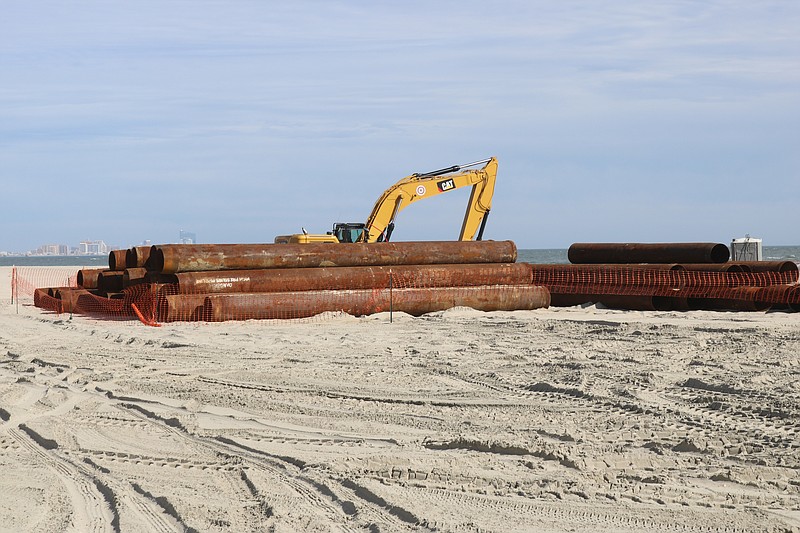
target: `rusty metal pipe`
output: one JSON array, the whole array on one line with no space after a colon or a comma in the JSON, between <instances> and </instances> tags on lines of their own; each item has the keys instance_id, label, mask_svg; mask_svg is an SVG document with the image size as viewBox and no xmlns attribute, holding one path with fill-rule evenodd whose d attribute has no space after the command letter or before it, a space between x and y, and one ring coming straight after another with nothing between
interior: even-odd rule
<instances>
[{"instance_id":1,"label":"rusty metal pipe","mask_svg":"<svg viewBox=\"0 0 800 533\"><path fill-rule=\"evenodd\" d=\"M727 310L750 311L764 311L770 307L771 303L764 301L759 298L763 295L762 288L758 287L737 287L725 292L725 296L721 298L688 298L687 301L690 308L698 310Z\"/></svg>"},{"instance_id":2,"label":"rusty metal pipe","mask_svg":"<svg viewBox=\"0 0 800 533\"><path fill-rule=\"evenodd\" d=\"M99 275L100 274L108 269L80 269L77 274L77 285L86 289L96 289Z\"/></svg>"},{"instance_id":3,"label":"rusty metal pipe","mask_svg":"<svg viewBox=\"0 0 800 533\"><path fill-rule=\"evenodd\" d=\"M684 270L692 272L751 272L747 266L740 263L735 263L727 262L725 263L695 263L683 264Z\"/></svg>"},{"instance_id":4,"label":"rusty metal pipe","mask_svg":"<svg viewBox=\"0 0 800 533\"><path fill-rule=\"evenodd\" d=\"M109 254L109 270L114 271L123 271L126 267L126 258L127 250L112 250Z\"/></svg>"},{"instance_id":5,"label":"rusty metal pipe","mask_svg":"<svg viewBox=\"0 0 800 533\"><path fill-rule=\"evenodd\" d=\"M795 283L800 281L800 270L797 263L793 261L749 261L747 262L735 262L730 264L739 265L748 272L759 273L778 273L783 283Z\"/></svg>"},{"instance_id":6,"label":"rusty metal pipe","mask_svg":"<svg viewBox=\"0 0 800 533\"><path fill-rule=\"evenodd\" d=\"M194 321L203 320L202 315L204 303L207 295L187 294L165 294L158 297L158 320L163 322L184 321Z\"/></svg>"},{"instance_id":7,"label":"rusty metal pipe","mask_svg":"<svg viewBox=\"0 0 800 533\"><path fill-rule=\"evenodd\" d=\"M327 243L295 244L234 244L200 245L157 245L152 247L147 266L148 270L166 273L198 271L241 270L272 268L289 268L413 265L434 264L499 263L514 263L518 252L513 241L433 241L428 242L386 242L382 243L335 245Z\"/></svg>"},{"instance_id":8,"label":"rusty metal pipe","mask_svg":"<svg viewBox=\"0 0 800 533\"><path fill-rule=\"evenodd\" d=\"M60 312L60 301L53 296L53 289L49 288L38 288L34 290L34 306L50 311L56 312Z\"/></svg>"},{"instance_id":9,"label":"rusty metal pipe","mask_svg":"<svg viewBox=\"0 0 800 533\"><path fill-rule=\"evenodd\" d=\"M146 262L149 257L151 246L141 246L137 247L132 247L126 251L125 263L127 268L143 268L146 266Z\"/></svg>"},{"instance_id":10,"label":"rusty metal pipe","mask_svg":"<svg viewBox=\"0 0 800 533\"><path fill-rule=\"evenodd\" d=\"M625 264L627 263L611 263L571 264L531 264L532 269L540 271L550 270L551 271L563 271L588 272L605 270L660 271L670 270L675 271L685 270L684 265L675 263Z\"/></svg>"},{"instance_id":11,"label":"rusty metal pipe","mask_svg":"<svg viewBox=\"0 0 800 533\"><path fill-rule=\"evenodd\" d=\"M147 282L147 270L142 267L140 268L126 268L123 273L123 279L122 284L123 288L127 288L139 284Z\"/></svg>"},{"instance_id":12,"label":"rusty metal pipe","mask_svg":"<svg viewBox=\"0 0 800 533\"><path fill-rule=\"evenodd\" d=\"M72 288L61 288L56 290L55 297L61 301L60 312L65 313L75 313L78 307L79 298L84 295L89 295L91 294L88 289Z\"/></svg>"},{"instance_id":13,"label":"rusty metal pipe","mask_svg":"<svg viewBox=\"0 0 800 533\"><path fill-rule=\"evenodd\" d=\"M51 287L46 289L47 291L48 296L55 298L58 298L59 292L62 290L69 290L73 288L74 287Z\"/></svg>"},{"instance_id":14,"label":"rusty metal pipe","mask_svg":"<svg viewBox=\"0 0 800 533\"><path fill-rule=\"evenodd\" d=\"M568 257L571 263L576 264L599 263L623 263L627 264L642 263L723 263L729 260L730 254L727 245L716 243L573 243L568 250Z\"/></svg>"},{"instance_id":15,"label":"rusty metal pipe","mask_svg":"<svg viewBox=\"0 0 800 533\"><path fill-rule=\"evenodd\" d=\"M508 285L531 284L531 265L524 263L491 263L487 264L471 264L371 266L324 268L300 268L198 272L182 272L174 275L182 293L200 293L243 292L247 293L345 289L368 289L389 287L390 283L397 288L418 287L442 287L488 285Z\"/></svg>"},{"instance_id":16,"label":"rusty metal pipe","mask_svg":"<svg viewBox=\"0 0 800 533\"><path fill-rule=\"evenodd\" d=\"M799 271L797 262L786 260L788 261L747 261L731 262L731 264L736 264L748 268L750 272L792 272L796 273Z\"/></svg>"},{"instance_id":17,"label":"rusty metal pipe","mask_svg":"<svg viewBox=\"0 0 800 533\"><path fill-rule=\"evenodd\" d=\"M262 293L213 294L205 297L201 318L208 321L260 319L300 318L313 316L325 312L341 311L354 316L368 315L389 310L391 305L393 310L417 316L458 306L463 306L485 311L535 309L550 306L550 293L546 288L530 285L506 286L450 287L445 288L407 289L344 290Z\"/></svg>"},{"instance_id":18,"label":"rusty metal pipe","mask_svg":"<svg viewBox=\"0 0 800 533\"><path fill-rule=\"evenodd\" d=\"M108 293L121 292L123 289L123 283L124 271L104 271L99 274L97 282L97 290L104 293Z\"/></svg>"},{"instance_id":19,"label":"rusty metal pipe","mask_svg":"<svg viewBox=\"0 0 800 533\"><path fill-rule=\"evenodd\" d=\"M685 288L687 281L683 266L678 264L532 264L532 283L548 286L555 285L625 285L646 283L650 285L662 285L667 288L676 290ZM585 291L575 291L585 293Z\"/></svg>"}]
</instances>

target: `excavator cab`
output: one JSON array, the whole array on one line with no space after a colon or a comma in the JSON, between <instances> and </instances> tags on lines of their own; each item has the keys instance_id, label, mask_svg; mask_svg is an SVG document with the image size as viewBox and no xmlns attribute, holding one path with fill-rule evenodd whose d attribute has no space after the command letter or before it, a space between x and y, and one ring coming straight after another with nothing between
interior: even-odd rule
<instances>
[{"instance_id":1,"label":"excavator cab","mask_svg":"<svg viewBox=\"0 0 800 533\"><path fill-rule=\"evenodd\" d=\"M340 243L353 243L361 241L361 238L365 230L365 223L335 223L331 232L328 232L329 235L335 236Z\"/></svg>"}]
</instances>

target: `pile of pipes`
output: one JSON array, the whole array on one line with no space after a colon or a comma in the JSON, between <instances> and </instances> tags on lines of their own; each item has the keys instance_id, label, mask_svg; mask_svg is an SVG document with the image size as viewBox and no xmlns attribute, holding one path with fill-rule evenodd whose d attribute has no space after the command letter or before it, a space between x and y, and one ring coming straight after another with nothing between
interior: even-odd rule
<instances>
[{"instance_id":1,"label":"pile of pipes","mask_svg":"<svg viewBox=\"0 0 800 533\"><path fill-rule=\"evenodd\" d=\"M357 316L386 311L401 311L415 316L460 306L486 311L534 309L550 306L550 293L545 287L533 285L530 264L516 263L517 249L512 241L407 242L335 245L326 243L306 244L274 244L160 245L112 251L109 255L109 268L78 271L77 288L38 289L33 301L41 307L64 311L115 316L136 315L146 323L192 320L213 321L309 317L326 312L343 312Z\"/></svg>"},{"instance_id":2,"label":"pile of pipes","mask_svg":"<svg viewBox=\"0 0 800 533\"><path fill-rule=\"evenodd\" d=\"M772 309L800 310L800 287L798 283L798 264L791 261L778 261L731 262L728 246L717 243L575 243L570 246L567 254L571 264L533 264L533 283L545 286L551 291L552 306L568 306L598 303L610 308L634 310L735 310L758 311Z\"/></svg>"}]
</instances>

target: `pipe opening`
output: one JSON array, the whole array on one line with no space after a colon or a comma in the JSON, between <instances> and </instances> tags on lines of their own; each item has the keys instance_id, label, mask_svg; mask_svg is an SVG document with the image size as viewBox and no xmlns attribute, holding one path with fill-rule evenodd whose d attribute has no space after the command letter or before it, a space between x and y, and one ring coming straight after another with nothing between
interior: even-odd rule
<instances>
[{"instance_id":1,"label":"pipe opening","mask_svg":"<svg viewBox=\"0 0 800 533\"><path fill-rule=\"evenodd\" d=\"M711 248L710 258L712 262L717 263L724 263L728 261L730 257L730 250L726 245L722 244L716 244Z\"/></svg>"}]
</instances>

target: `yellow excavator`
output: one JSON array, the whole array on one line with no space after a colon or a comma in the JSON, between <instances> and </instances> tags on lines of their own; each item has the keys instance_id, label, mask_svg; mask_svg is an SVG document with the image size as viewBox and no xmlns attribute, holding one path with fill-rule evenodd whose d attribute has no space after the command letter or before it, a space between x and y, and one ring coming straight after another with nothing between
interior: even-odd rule
<instances>
[{"instance_id":1,"label":"yellow excavator","mask_svg":"<svg viewBox=\"0 0 800 533\"><path fill-rule=\"evenodd\" d=\"M400 180L384 192L378 200L365 223L335 223L332 230L324 234L310 234L303 229L303 233L299 234L277 236L274 243L301 243L324 242L328 243L385 242L389 241L395 224L395 219L398 213L414 202L467 186L473 186L458 240L481 240L490 209L494 191L498 161L493 157L471 163L453 166L430 172L413 174ZM483 168L475 169L479 164Z\"/></svg>"}]
</instances>

